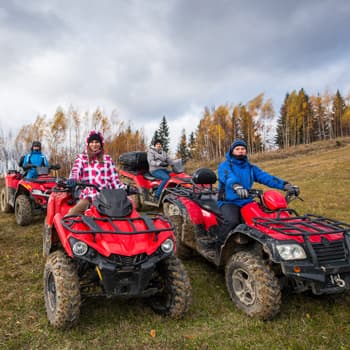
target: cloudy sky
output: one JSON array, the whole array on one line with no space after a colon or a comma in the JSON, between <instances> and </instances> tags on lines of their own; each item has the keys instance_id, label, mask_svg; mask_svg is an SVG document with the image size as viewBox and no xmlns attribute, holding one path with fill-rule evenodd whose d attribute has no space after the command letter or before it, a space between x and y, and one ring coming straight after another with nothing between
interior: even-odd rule
<instances>
[{"instance_id":1,"label":"cloudy sky","mask_svg":"<svg viewBox=\"0 0 350 350\"><path fill-rule=\"evenodd\" d=\"M5 130L13 130L35 120L38 114L52 117L58 105L67 108L71 105L83 112L101 107L108 116L116 109L120 119L131 122L136 129L145 126L146 135L150 138L164 114L168 119L173 144L183 127L188 132L195 130L204 108L226 103L245 103L262 92L273 101L277 112L286 93L302 87L310 94L339 89L344 95L350 91L350 1L343 0L173 0L1 0L0 8L0 127Z\"/></svg>"}]
</instances>

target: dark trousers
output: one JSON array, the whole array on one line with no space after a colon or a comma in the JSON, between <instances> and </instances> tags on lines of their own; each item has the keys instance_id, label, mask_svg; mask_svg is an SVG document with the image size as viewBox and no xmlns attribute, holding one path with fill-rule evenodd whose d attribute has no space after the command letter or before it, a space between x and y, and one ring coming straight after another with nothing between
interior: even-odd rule
<instances>
[{"instance_id":1,"label":"dark trousers","mask_svg":"<svg viewBox=\"0 0 350 350\"><path fill-rule=\"evenodd\" d=\"M229 232L242 222L241 219L241 215L240 213L241 207L237 206L233 204L226 204L221 207L221 211L223 215L224 219L224 221L220 228L220 234L219 238L221 242L224 242Z\"/></svg>"}]
</instances>

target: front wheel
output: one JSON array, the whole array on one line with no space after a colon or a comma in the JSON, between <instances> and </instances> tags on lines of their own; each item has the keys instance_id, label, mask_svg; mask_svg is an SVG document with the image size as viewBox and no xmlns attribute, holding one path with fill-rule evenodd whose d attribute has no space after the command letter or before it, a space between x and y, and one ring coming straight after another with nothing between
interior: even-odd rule
<instances>
[{"instance_id":1,"label":"front wheel","mask_svg":"<svg viewBox=\"0 0 350 350\"><path fill-rule=\"evenodd\" d=\"M15 213L16 221L18 225L25 226L30 224L33 218L33 211L31 203L29 197L23 194L17 197L15 203Z\"/></svg>"},{"instance_id":2,"label":"front wheel","mask_svg":"<svg viewBox=\"0 0 350 350\"><path fill-rule=\"evenodd\" d=\"M181 261L176 256L172 256L160 262L154 280L151 282L159 289L158 293L148 299L148 303L155 312L161 315L177 319L181 318L189 308L192 300L192 292L189 278Z\"/></svg>"},{"instance_id":3,"label":"front wheel","mask_svg":"<svg viewBox=\"0 0 350 350\"><path fill-rule=\"evenodd\" d=\"M80 313L81 297L79 280L77 270L72 260L62 251L58 250L48 256L45 266L43 279L44 283L44 293L46 310L48 319L51 325L56 328L67 328L72 326L78 320Z\"/></svg>"},{"instance_id":4,"label":"front wheel","mask_svg":"<svg viewBox=\"0 0 350 350\"><path fill-rule=\"evenodd\" d=\"M271 319L279 312L281 303L281 289L277 278L269 266L265 264L262 258L251 252L238 252L232 256L226 266L225 276L227 288L231 298L238 308L245 312L249 316L264 320Z\"/></svg>"},{"instance_id":5,"label":"front wheel","mask_svg":"<svg viewBox=\"0 0 350 350\"><path fill-rule=\"evenodd\" d=\"M9 213L13 211L12 207L11 206L8 201L8 195L6 187L4 187L1 189L0 196L0 208L1 212L5 213Z\"/></svg>"}]
</instances>

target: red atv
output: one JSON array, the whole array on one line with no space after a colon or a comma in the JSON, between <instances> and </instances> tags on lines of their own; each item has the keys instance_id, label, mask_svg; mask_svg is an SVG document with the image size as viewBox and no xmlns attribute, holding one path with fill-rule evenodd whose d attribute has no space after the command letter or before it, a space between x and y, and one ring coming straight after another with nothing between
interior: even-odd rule
<instances>
[{"instance_id":1,"label":"red atv","mask_svg":"<svg viewBox=\"0 0 350 350\"><path fill-rule=\"evenodd\" d=\"M60 169L60 165L53 165L49 167L38 167L33 165L29 165L26 167L27 171L30 167L35 167L38 174L38 178L28 179L24 177L26 173L22 173L16 170L9 170L5 177L5 184L2 186L0 196L0 210L5 213L15 212L15 215L17 224L22 226L29 225L33 220L35 215L45 214L46 211L47 201L52 189L56 184L56 177L49 174L51 170L56 170Z\"/></svg>"},{"instance_id":2,"label":"red atv","mask_svg":"<svg viewBox=\"0 0 350 350\"><path fill-rule=\"evenodd\" d=\"M47 316L51 325L58 328L71 326L78 320L82 300L90 296L97 296L127 298L143 297L156 313L180 319L188 309L191 301L191 288L189 278L181 262L175 255L175 239L172 224L160 214L140 215L135 209L124 190L101 190L83 215L67 215L68 210L73 206L76 200L73 192L67 188L64 181L60 181L50 196L45 223L43 243L43 251L46 258L44 273L44 291ZM78 187L82 188L93 185L78 183Z\"/></svg>"},{"instance_id":3,"label":"red atv","mask_svg":"<svg viewBox=\"0 0 350 350\"><path fill-rule=\"evenodd\" d=\"M120 164L119 175L122 180L123 181L137 187L139 193L132 196L137 209L141 209L149 206L160 207L166 190L168 188L172 188L180 184L186 186L190 185L191 176L184 173L184 171L181 159L176 160L174 165L172 166L173 170L170 174L170 178L163 190L158 202L153 200L153 196L161 182L161 180L156 178L149 173L149 169L146 152L128 152L120 155L118 162Z\"/></svg>"},{"instance_id":4,"label":"red atv","mask_svg":"<svg viewBox=\"0 0 350 350\"><path fill-rule=\"evenodd\" d=\"M310 290L316 295L340 293L350 289L350 225L323 217L309 214L300 216L296 211L287 207L287 203L296 198L295 193L284 196L279 191L271 190L265 191L254 189L249 194L257 200L244 206L241 211L243 223L230 232L223 243L217 238L223 219L216 200L217 192L202 185L207 184L213 185L216 181L216 174L210 170L202 168L195 172L192 179L194 187L169 189L164 199L163 208L164 212L173 222L177 239L178 255L186 256L195 251L217 266L225 268L226 285L231 298L238 308L250 316L265 320L273 317L280 311L281 291L284 287L299 293Z\"/></svg>"}]
</instances>

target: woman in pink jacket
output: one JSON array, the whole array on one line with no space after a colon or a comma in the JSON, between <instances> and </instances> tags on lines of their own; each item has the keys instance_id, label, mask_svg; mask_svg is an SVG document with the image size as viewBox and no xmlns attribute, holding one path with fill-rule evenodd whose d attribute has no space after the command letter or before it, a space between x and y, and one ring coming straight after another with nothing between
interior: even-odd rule
<instances>
[{"instance_id":1,"label":"woman in pink jacket","mask_svg":"<svg viewBox=\"0 0 350 350\"><path fill-rule=\"evenodd\" d=\"M105 153L103 148L104 144L104 139L102 133L95 131L91 131L86 139L86 150L82 153L77 155L72 168L67 184L73 187L78 182L87 182L97 186L100 190L104 188L109 189L116 189L120 188L125 189L126 185L120 182L116 168L111 156ZM75 206L71 208L68 214L73 215L83 214L88 207L90 202L97 195L97 190L92 187L86 187L81 191L78 202Z\"/></svg>"}]
</instances>

